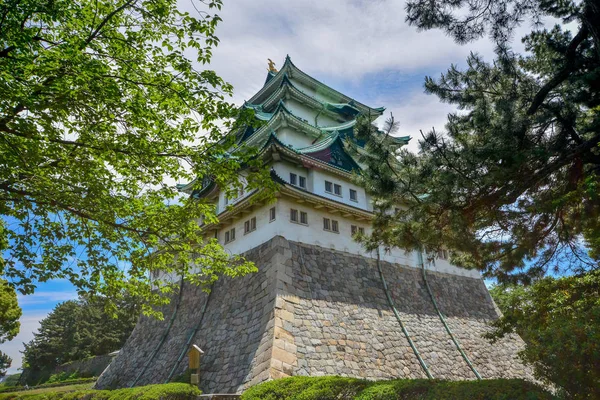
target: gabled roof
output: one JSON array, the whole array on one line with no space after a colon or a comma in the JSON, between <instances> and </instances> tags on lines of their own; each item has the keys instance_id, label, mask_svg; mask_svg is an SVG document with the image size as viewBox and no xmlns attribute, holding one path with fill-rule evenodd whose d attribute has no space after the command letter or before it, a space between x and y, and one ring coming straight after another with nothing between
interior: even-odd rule
<instances>
[{"instance_id":1,"label":"gabled roof","mask_svg":"<svg viewBox=\"0 0 600 400\"><path fill-rule=\"evenodd\" d=\"M244 106L253 109L257 112L264 112L268 110L272 110L283 98L291 97L297 101L331 115L333 117L339 119L341 116L346 117L354 117L358 115L360 111L353 101L346 103L332 103L320 100L305 93L290 81L285 74L280 81L279 87L272 91L271 95L259 104L245 102Z\"/></svg>"},{"instance_id":2,"label":"gabled roof","mask_svg":"<svg viewBox=\"0 0 600 400\"><path fill-rule=\"evenodd\" d=\"M272 131L262 148L259 154L264 154L271 148L276 147L305 164L312 164L321 168L329 169L333 172L349 176L354 172L360 171L360 167L354 160L346 150L343 142L340 136L336 133L328 135L321 141L316 144L302 148L296 149L287 145L280 140L275 132Z\"/></svg>"},{"instance_id":3,"label":"gabled roof","mask_svg":"<svg viewBox=\"0 0 600 400\"><path fill-rule=\"evenodd\" d=\"M376 117L382 114L385 109L384 107L372 108L353 99L317 80L302 71L294 65L288 55L285 60L284 64L280 70L274 76L270 71L264 86L249 101L249 103L256 104L261 104L271 95L273 91L280 87L281 82L284 78L288 79L293 78L305 83L309 86L316 88L333 98L339 99L339 103L348 104L352 102L352 106L356 107L363 115L372 115Z\"/></svg>"},{"instance_id":4,"label":"gabled roof","mask_svg":"<svg viewBox=\"0 0 600 400\"><path fill-rule=\"evenodd\" d=\"M336 131L343 131L353 127L356 123L356 119L336 126L321 128L316 127L310 124L305 120L293 114L285 105L281 100L273 113L270 113L271 117L264 125L249 135L244 135L243 140L246 145L257 147L262 147L271 131L278 129L284 123L316 139L322 138L325 134Z\"/></svg>"}]
</instances>

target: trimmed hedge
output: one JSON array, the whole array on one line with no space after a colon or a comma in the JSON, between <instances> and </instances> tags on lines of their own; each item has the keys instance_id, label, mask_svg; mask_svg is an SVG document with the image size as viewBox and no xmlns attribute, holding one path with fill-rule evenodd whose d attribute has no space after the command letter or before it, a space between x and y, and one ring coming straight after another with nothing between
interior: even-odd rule
<instances>
[{"instance_id":1,"label":"trimmed hedge","mask_svg":"<svg viewBox=\"0 0 600 400\"><path fill-rule=\"evenodd\" d=\"M97 380L97 377L92 377L90 378L80 378L68 380L42 384L35 386L27 388L20 386L13 386L4 388L0 388L0 393L14 392L37 389L67 386L80 384L94 382Z\"/></svg>"},{"instance_id":2,"label":"trimmed hedge","mask_svg":"<svg viewBox=\"0 0 600 400\"><path fill-rule=\"evenodd\" d=\"M67 392L22 393L13 393L0 395L0 400L105 400L193 400L202 393L198 388L189 384L174 383L164 384L150 385L126 389L108 390L83 390Z\"/></svg>"},{"instance_id":3,"label":"trimmed hedge","mask_svg":"<svg viewBox=\"0 0 600 400\"><path fill-rule=\"evenodd\" d=\"M527 381L516 379L506 380L502 379L475 381L409 380L404 379L373 382L359 379L338 377L292 377L266 382L248 389L242 396L242 400L419 400L550 400L556 398L541 388Z\"/></svg>"}]
</instances>

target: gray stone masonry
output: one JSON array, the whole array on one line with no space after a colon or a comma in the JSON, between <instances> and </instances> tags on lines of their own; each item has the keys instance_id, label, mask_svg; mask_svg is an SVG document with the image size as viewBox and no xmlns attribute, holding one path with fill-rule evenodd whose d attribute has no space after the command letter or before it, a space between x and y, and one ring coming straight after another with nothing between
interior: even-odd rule
<instances>
[{"instance_id":1,"label":"gray stone masonry","mask_svg":"<svg viewBox=\"0 0 600 400\"><path fill-rule=\"evenodd\" d=\"M260 272L242 278L218 280L211 294L202 325L192 342L206 351L201 360L200 387L204 393L239 393L248 387L266 380L295 375L338 375L371 379L424 378L424 373L387 302L375 259L288 241L281 237L276 237L244 254L246 258L255 262ZM484 378L513 377L530 378L530 372L515 357L524 344L518 336L512 336L492 345L481 336L490 329L486 324L497 317L495 306L482 280L440 273L428 272L428 281L449 326L476 368ZM396 306L409 333L435 379L476 379L445 330L428 295L420 270L413 268L382 262L382 268ZM96 388L126 387L132 384L161 340L175 307L176 297L164 310L164 321L142 317L121 352L98 380ZM199 319L207 295L196 287L185 285L179 309L164 343L136 384L161 383L165 381ZM176 367L176 376L185 373L188 364L187 355Z\"/></svg>"}]
</instances>

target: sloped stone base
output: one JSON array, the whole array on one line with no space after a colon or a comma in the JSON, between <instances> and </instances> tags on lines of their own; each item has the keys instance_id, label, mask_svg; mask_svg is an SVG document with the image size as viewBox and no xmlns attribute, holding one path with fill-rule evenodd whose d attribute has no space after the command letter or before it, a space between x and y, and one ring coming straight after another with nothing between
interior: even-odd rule
<instances>
[{"instance_id":1,"label":"sloped stone base","mask_svg":"<svg viewBox=\"0 0 600 400\"><path fill-rule=\"evenodd\" d=\"M258 265L260 272L242 278L221 280L215 285L200 329L192 341L206 351L201 361L200 386L205 393L239 393L249 386L266 380L295 375L338 375L375 379L398 378L425 378L424 373L389 306L373 259L309 245L290 242L281 237L276 237L245 254ZM512 336L492 345L480 336L488 330L487 322L497 318L496 309L482 280L446 274L429 272L428 278L432 291L451 329L475 367L484 378L526 378L531 374L515 357L524 344L518 336ZM148 362L164 335L175 306L175 300L165 309L163 321L142 317L124 347L96 384L99 389L131 386L139 375L136 385L165 382L198 321L207 295L196 288L185 284L178 312L163 344L152 361ZM475 375L458 352L436 313L419 270L383 262L382 268L396 306L415 344L436 379L474 379ZM188 361L186 356L176 367L175 377L186 372Z\"/></svg>"}]
</instances>

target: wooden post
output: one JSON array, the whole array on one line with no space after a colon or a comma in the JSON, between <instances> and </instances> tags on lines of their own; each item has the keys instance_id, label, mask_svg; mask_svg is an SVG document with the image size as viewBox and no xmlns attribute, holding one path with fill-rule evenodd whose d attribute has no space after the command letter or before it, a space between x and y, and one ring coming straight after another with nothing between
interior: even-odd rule
<instances>
[{"instance_id":1,"label":"wooden post","mask_svg":"<svg viewBox=\"0 0 600 400\"><path fill-rule=\"evenodd\" d=\"M196 345L192 345L188 353L189 361L189 367L191 375L190 376L190 384L198 386L200 382L199 376L200 364L200 360L201 356L204 352Z\"/></svg>"}]
</instances>

